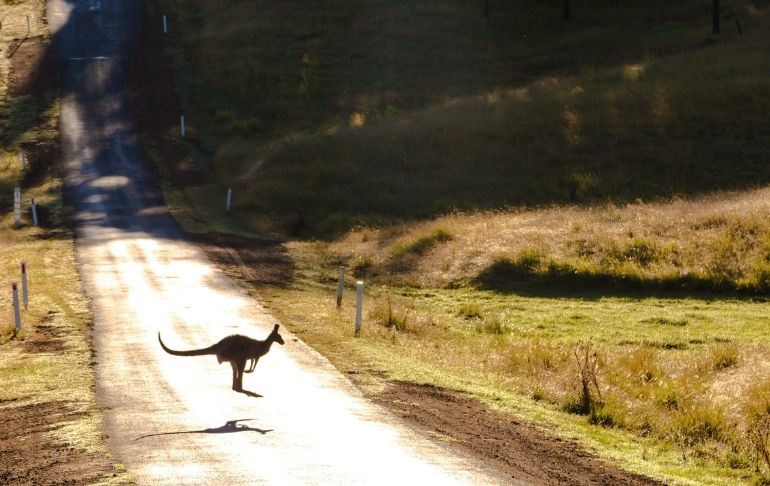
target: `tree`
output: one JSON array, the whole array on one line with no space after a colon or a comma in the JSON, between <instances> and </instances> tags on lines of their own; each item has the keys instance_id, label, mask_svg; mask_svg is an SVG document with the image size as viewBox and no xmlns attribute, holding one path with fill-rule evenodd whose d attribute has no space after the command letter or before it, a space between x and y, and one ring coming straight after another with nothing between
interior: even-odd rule
<instances>
[{"instance_id":1,"label":"tree","mask_svg":"<svg viewBox=\"0 0 770 486\"><path fill-rule=\"evenodd\" d=\"M719 0L712 0L712 33L715 34L720 33L720 4Z\"/></svg>"},{"instance_id":2,"label":"tree","mask_svg":"<svg viewBox=\"0 0 770 486\"><path fill-rule=\"evenodd\" d=\"M564 0L563 7L563 19L566 20L570 20L571 14L570 4L569 0Z\"/></svg>"}]
</instances>

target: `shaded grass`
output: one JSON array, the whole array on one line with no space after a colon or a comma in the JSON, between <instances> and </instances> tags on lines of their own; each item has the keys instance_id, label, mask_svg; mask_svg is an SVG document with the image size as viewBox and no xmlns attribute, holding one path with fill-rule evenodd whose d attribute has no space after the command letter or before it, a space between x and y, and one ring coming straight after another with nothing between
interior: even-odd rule
<instances>
[{"instance_id":1,"label":"shaded grass","mask_svg":"<svg viewBox=\"0 0 770 486\"><path fill-rule=\"evenodd\" d=\"M766 13L742 1L731 7L746 28L740 38L730 28L711 45L699 46L708 34L708 6L702 2L631 3L615 8L603 2L587 2L570 27L557 20L558 8L550 3L506 2L489 22L478 15L475 4L466 2L391 3L339 0L318 11L297 1L287 4L195 2L185 6L179 21L190 22L179 44L198 71L187 83L199 100L188 105L192 122L208 128L198 136L213 153L218 185L235 188L239 213L267 215L266 219L241 220L252 229L285 232L300 215L313 235L333 236L361 224L378 225L465 210L603 200L629 201L752 186L770 181L765 143L770 86L764 73L768 71ZM641 248L638 258L656 258Z\"/></svg>"}]
</instances>

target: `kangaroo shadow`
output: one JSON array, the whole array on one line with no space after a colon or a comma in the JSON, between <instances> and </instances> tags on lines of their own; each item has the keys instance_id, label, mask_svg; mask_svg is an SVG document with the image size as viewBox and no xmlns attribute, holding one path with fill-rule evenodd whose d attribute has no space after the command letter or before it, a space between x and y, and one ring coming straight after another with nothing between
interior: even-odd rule
<instances>
[{"instance_id":1,"label":"kangaroo shadow","mask_svg":"<svg viewBox=\"0 0 770 486\"><path fill-rule=\"evenodd\" d=\"M256 419L239 419L227 421L224 425L218 427L186 431L181 431L163 432L144 435L136 438L135 441L151 437L169 435L192 434L218 434L244 432L256 432L264 435L273 430L274 429L260 429L237 423L240 422L254 420Z\"/></svg>"}]
</instances>

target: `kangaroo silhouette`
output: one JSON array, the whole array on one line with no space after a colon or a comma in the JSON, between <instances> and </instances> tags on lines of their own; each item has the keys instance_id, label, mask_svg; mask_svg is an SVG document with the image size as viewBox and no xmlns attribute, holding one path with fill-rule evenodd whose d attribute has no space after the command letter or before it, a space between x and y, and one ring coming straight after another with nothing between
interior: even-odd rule
<instances>
[{"instance_id":1,"label":"kangaroo silhouette","mask_svg":"<svg viewBox=\"0 0 770 486\"><path fill-rule=\"evenodd\" d=\"M167 347L161 339L160 332L158 334L158 339L163 350L170 354L177 356L196 356L212 354L216 356L219 363L226 361L231 364L233 372L233 379L232 390L254 397L262 397L260 395L242 388L243 372L249 373L254 370L259 359L270 350L272 343L276 342L283 345L284 341L282 337L278 332L279 327L277 323L268 337L264 340L258 340L237 334L226 337L215 344L206 348L187 350L173 350ZM249 369L245 369L248 361L250 361Z\"/></svg>"}]
</instances>

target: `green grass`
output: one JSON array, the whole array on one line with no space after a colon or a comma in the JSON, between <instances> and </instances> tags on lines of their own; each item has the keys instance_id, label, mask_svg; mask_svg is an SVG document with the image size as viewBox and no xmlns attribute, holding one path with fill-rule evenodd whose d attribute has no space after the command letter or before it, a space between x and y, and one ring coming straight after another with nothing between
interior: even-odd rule
<instances>
[{"instance_id":1,"label":"green grass","mask_svg":"<svg viewBox=\"0 0 770 486\"><path fill-rule=\"evenodd\" d=\"M597 299L532 297L464 289L427 289L385 288L368 283L362 337L353 339L353 307L347 301L340 312L334 305L334 288L309 274L312 280L299 279L292 289L258 288L258 296L284 323L327 356L342 370L372 369L385 372L387 378L426 383L467 391L487 403L574 439L631 470L661 478L671 484L714 484L749 481L754 477L753 447L747 434L753 419L743 408L753 408L761 396L767 404L770 396L755 385L770 365L765 358L770 348L768 303L726 298L635 298L605 297ZM588 416L563 412L580 396L574 348L588 339L597 354L601 399ZM409 309L408 330L395 329L383 316L382 308ZM485 320L468 319L457 310L470 302L484 307ZM308 247L291 245L297 262L307 263ZM687 326L671 325L670 321L688 321Z\"/></svg>"}]
</instances>

